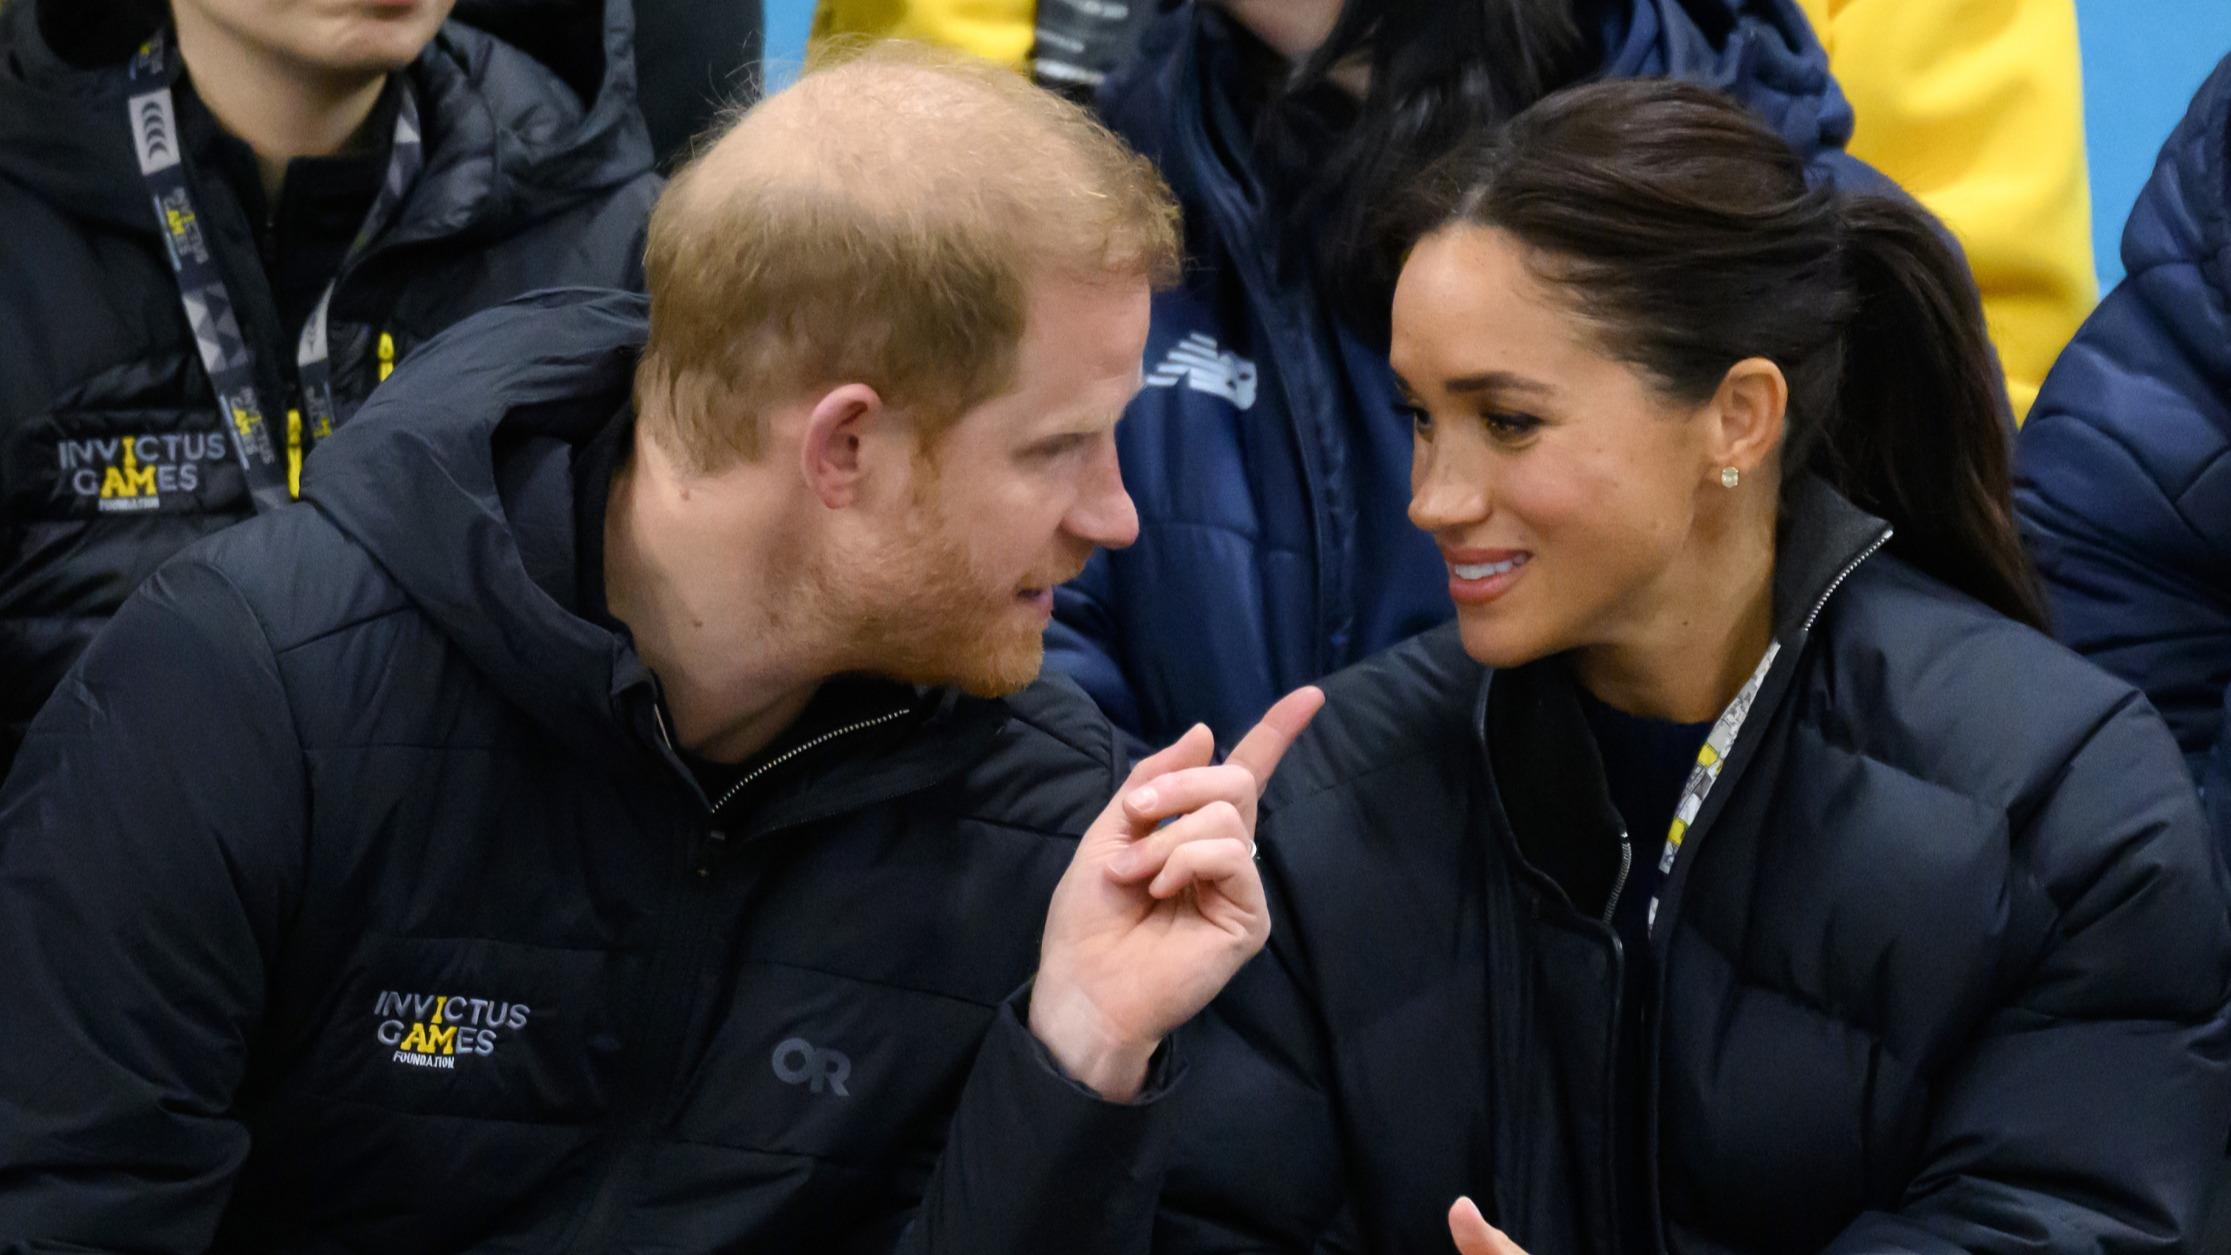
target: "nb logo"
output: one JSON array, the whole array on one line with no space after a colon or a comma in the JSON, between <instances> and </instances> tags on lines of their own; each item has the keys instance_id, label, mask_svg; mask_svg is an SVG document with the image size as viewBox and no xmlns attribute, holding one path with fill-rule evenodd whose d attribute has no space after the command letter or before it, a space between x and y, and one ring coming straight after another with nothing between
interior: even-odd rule
<instances>
[{"instance_id":1,"label":"nb logo","mask_svg":"<svg viewBox=\"0 0 2231 1255\"><path fill-rule=\"evenodd\" d=\"M1222 352L1214 339L1202 333L1192 333L1171 349L1145 380L1145 386L1168 388L1184 382L1191 390L1223 398L1242 411L1250 410L1256 398L1259 371L1255 364L1231 352Z\"/></svg>"},{"instance_id":2,"label":"nb logo","mask_svg":"<svg viewBox=\"0 0 2231 1255\"><path fill-rule=\"evenodd\" d=\"M850 1097L845 1085L852 1067L850 1059L839 1051L818 1048L801 1038L789 1038L777 1045L772 1058L772 1067L777 1078L788 1085L807 1084L816 1095L830 1089L839 1097Z\"/></svg>"}]
</instances>

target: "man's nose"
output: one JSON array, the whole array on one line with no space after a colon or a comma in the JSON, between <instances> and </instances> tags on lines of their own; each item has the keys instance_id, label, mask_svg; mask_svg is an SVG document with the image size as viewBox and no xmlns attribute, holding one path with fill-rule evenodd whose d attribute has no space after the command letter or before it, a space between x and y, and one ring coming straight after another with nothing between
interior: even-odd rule
<instances>
[{"instance_id":1,"label":"man's nose","mask_svg":"<svg viewBox=\"0 0 2231 1255\"><path fill-rule=\"evenodd\" d=\"M1067 531L1097 547L1108 549L1124 549L1136 541L1140 530L1136 507L1123 484L1112 437L1092 469L1090 479L1065 522Z\"/></svg>"}]
</instances>

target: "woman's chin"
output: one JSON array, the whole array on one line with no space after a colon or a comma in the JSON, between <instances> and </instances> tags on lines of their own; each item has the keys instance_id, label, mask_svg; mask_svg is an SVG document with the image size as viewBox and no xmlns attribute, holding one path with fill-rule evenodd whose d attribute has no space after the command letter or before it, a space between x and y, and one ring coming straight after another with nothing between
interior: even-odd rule
<instances>
[{"instance_id":1,"label":"woman's chin","mask_svg":"<svg viewBox=\"0 0 2231 1255\"><path fill-rule=\"evenodd\" d=\"M1515 668L1535 661L1555 651L1538 633L1524 630L1523 626L1510 621L1511 616L1460 608L1458 616L1460 637L1466 654L1484 666L1499 669Z\"/></svg>"}]
</instances>

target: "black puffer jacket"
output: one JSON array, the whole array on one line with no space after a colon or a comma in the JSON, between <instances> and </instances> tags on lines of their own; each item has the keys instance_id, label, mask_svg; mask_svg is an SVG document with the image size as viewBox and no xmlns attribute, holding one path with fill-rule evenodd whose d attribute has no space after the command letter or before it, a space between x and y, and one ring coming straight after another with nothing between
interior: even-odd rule
<instances>
[{"instance_id":1,"label":"black puffer jacket","mask_svg":"<svg viewBox=\"0 0 2231 1255\"><path fill-rule=\"evenodd\" d=\"M1139 1105L1107 1105L1062 1076L1026 1030L1017 993L1033 973L1046 904L1082 830L1120 781L1113 732L1072 685L1050 680L1002 703L900 689L883 724L801 742L713 816L665 738L653 679L625 637L575 613L573 459L624 405L644 328L641 298L550 294L479 317L413 359L313 465L304 502L223 533L169 563L118 613L33 725L0 810L0 1250L440 1251L1113 1252L1143 1248L1151 1224L1169 1059Z\"/></svg>"},{"instance_id":2,"label":"black puffer jacket","mask_svg":"<svg viewBox=\"0 0 2231 1255\"><path fill-rule=\"evenodd\" d=\"M199 537L250 516L251 504L191 335L126 122L124 63L147 29L133 29L121 0L13 0L0 6L0 326L0 776L28 720L95 631L155 566ZM639 284L641 235L657 185L635 100L628 3L546 6L538 16L516 0L466 2L407 73L418 97L426 163L400 214L339 281L328 320L336 412L347 418L394 358L466 315L539 287ZM204 238L218 259L261 370L260 396L290 396L296 356L259 261L255 234L206 143L188 129L187 163ZM528 43L534 54L491 36L476 21Z\"/></svg>"},{"instance_id":3,"label":"black puffer jacket","mask_svg":"<svg viewBox=\"0 0 2231 1255\"><path fill-rule=\"evenodd\" d=\"M1781 654L1665 886L1650 956L1626 953L1603 921L1620 886L1621 831L1562 662L1486 674L1444 628L1331 680L1327 708L1273 782L1262 837L1277 919L1270 955L1243 970L1196 1049L1162 1250L1447 1251L1446 1209L1466 1193L1535 1254L2188 1251L2231 1121L2231 904L2176 748L2143 698L2082 660L1874 550L1884 527L1813 483L1793 503L1776 586ZM1646 1077L1620 1064L1621 966L1652 962L1660 1011L1645 1037ZM1640 1180L1614 1148L1630 1136L1647 1148ZM1662 831L1632 841L1636 864L1659 853ZM1619 1101L1629 1081L1646 1084L1647 1101Z\"/></svg>"}]
</instances>

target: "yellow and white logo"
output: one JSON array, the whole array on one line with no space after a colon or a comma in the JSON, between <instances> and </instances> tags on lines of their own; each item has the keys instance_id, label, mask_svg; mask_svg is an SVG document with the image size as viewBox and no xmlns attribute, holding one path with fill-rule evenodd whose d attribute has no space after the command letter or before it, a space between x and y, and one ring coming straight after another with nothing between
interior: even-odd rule
<instances>
[{"instance_id":1,"label":"yellow and white logo","mask_svg":"<svg viewBox=\"0 0 2231 1255\"><path fill-rule=\"evenodd\" d=\"M459 1057L494 1056L504 1033L515 1033L527 1026L532 1010L525 1004L456 995L435 995L382 991L376 999L375 1014L379 1019L375 1035L381 1045L392 1048L394 1063L438 1069L454 1069Z\"/></svg>"},{"instance_id":2,"label":"yellow and white logo","mask_svg":"<svg viewBox=\"0 0 2231 1255\"><path fill-rule=\"evenodd\" d=\"M164 494L192 494L200 489L209 464L224 462L229 456L229 445L223 432L201 432L127 435L114 437L61 441L58 446L58 468L64 488L77 499L95 501L104 512L135 512L161 509Z\"/></svg>"}]
</instances>

